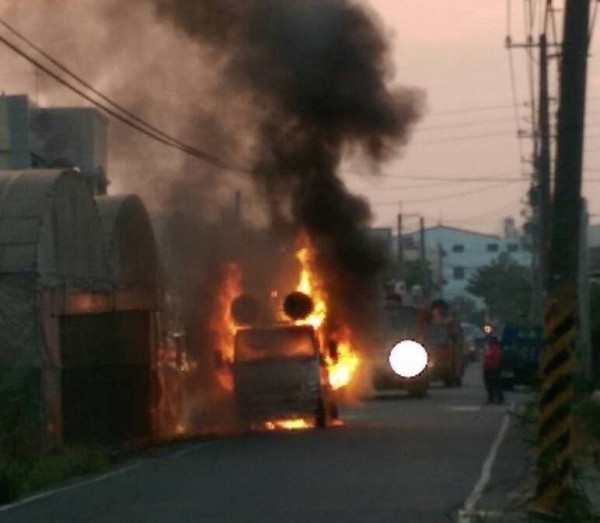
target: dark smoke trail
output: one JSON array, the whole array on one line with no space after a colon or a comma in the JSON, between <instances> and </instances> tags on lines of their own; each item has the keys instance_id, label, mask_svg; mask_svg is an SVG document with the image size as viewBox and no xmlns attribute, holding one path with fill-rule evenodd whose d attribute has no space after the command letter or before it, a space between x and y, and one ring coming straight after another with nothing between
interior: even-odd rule
<instances>
[{"instance_id":1,"label":"dark smoke trail","mask_svg":"<svg viewBox=\"0 0 600 523\"><path fill-rule=\"evenodd\" d=\"M289 222L309 233L319 246L321 267L327 274L327 290L339 314L348 319L361 315L359 301L381 262L366 240L363 231L372 218L365 200L349 193L337 173L343 154L358 153L375 163L391 157L408 139L412 126L419 117L422 93L406 89L389 90L388 83L393 76L386 41L378 21L365 7L349 0L154 0L158 15L169 20L180 30L209 50L213 60L222 68L225 81L256 107L258 135L254 147L255 181L266 199L274 226Z\"/></svg>"}]
</instances>

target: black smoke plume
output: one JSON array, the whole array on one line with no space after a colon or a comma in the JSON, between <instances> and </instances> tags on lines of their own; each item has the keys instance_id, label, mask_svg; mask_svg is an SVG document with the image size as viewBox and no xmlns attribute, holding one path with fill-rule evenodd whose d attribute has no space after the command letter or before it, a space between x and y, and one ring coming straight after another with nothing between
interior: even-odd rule
<instances>
[{"instance_id":1,"label":"black smoke plume","mask_svg":"<svg viewBox=\"0 0 600 523\"><path fill-rule=\"evenodd\" d=\"M359 305L382 259L372 248L363 231L371 219L370 207L363 198L350 194L337 174L344 154L361 155L375 164L389 158L407 141L421 110L422 93L414 90L388 88L394 73L389 58L389 49L379 22L364 6L350 0L153 0L158 16L167 20L206 50L223 75L224 80L237 96L243 97L254 110L257 120L252 150L252 169L257 187L267 203L273 227L281 229L303 229L317 243L321 268L327 276L325 284L338 314L355 324L363 314Z\"/></svg>"}]
</instances>

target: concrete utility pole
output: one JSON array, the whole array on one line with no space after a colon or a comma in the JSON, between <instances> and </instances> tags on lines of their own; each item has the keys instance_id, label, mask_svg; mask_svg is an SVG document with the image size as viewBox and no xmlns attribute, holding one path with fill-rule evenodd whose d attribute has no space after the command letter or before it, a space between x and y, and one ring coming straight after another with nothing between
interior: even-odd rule
<instances>
[{"instance_id":1,"label":"concrete utility pole","mask_svg":"<svg viewBox=\"0 0 600 523\"><path fill-rule=\"evenodd\" d=\"M548 49L546 35L542 34L539 39L540 73L540 88L538 121L539 131L539 147L537 163L539 198L539 227L538 231L539 237L539 275L541 283L542 296L548 290L548 267L551 214L550 203L551 177L550 117L549 110L548 77Z\"/></svg>"},{"instance_id":2,"label":"concrete utility pole","mask_svg":"<svg viewBox=\"0 0 600 523\"><path fill-rule=\"evenodd\" d=\"M428 267L426 256L425 231L425 222L424 217L421 216L419 219L419 231L420 235L419 246L419 257L421 269L421 282L423 294L426 299L428 299L430 294L429 289L430 284L429 280L429 276Z\"/></svg>"},{"instance_id":3,"label":"concrete utility pole","mask_svg":"<svg viewBox=\"0 0 600 523\"><path fill-rule=\"evenodd\" d=\"M548 269L550 217L551 163L549 102L548 85L548 48L546 35L542 34L539 38L539 97L537 128L535 132L534 152L535 176L531 195L532 219L534 226L532 237L533 241L532 274L533 290L532 294L530 318L533 323L538 324L542 322L542 305L548 289Z\"/></svg>"},{"instance_id":4,"label":"concrete utility pole","mask_svg":"<svg viewBox=\"0 0 600 523\"><path fill-rule=\"evenodd\" d=\"M525 43L514 43L509 35L506 39L506 46L509 50L513 48L521 48L527 50L530 54L532 49L539 49L539 104L536 112L532 102L532 120L534 127L531 137L533 141L533 159L535 170L531 189L532 225L532 296L530 314L530 318L532 322L539 324L542 319L541 311L543 299L547 292L548 266L550 227L551 156L550 137L549 91L548 72L549 46L544 27L544 32L536 43L529 37Z\"/></svg>"},{"instance_id":5,"label":"concrete utility pole","mask_svg":"<svg viewBox=\"0 0 600 523\"><path fill-rule=\"evenodd\" d=\"M403 220L402 213L398 213L397 218L397 240L398 254L399 278L405 278L404 256L403 231Z\"/></svg>"},{"instance_id":6,"label":"concrete utility pole","mask_svg":"<svg viewBox=\"0 0 600 523\"><path fill-rule=\"evenodd\" d=\"M579 243L579 231L581 216L581 181L587 60L590 0L566 0L560 85L556 171L552 210L549 268L549 298L545 305L544 330L544 347L540 362L542 385L540 404L539 450L537 465L537 487L533 512L554 516L567 511L567 490L570 481L571 467L570 439L571 435L571 408L573 397L573 381L574 351L577 333L577 282Z\"/></svg>"}]
</instances>

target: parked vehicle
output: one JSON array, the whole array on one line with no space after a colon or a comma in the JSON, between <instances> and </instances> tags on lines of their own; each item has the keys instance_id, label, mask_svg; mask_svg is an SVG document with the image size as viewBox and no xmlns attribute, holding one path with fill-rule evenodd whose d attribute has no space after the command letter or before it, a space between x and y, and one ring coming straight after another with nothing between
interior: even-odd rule
<instances>
[{"instance_id":1,"label":"parked vehicle","mask_svg":"<svg viewBox=\"0 0 600 523\"><path fill-rule=\"evenodd\" d=\"M537 376L539 356L542 346L542 328L539 326L532 326L506 325L502 331L501 340L503 351L501 370L501 377L504 388L511 389L517 384L530 384L534 382Z\"/></svg>"},{"instance_id":2,"label":"parked vehicle","mask_svg":"<svg viewBox=\"0 0 600 523\"><path fill-rule=\"evenodd\" d=\"M426 396L430 383L430 379L427 365L413 377L412 372L404 375L397 373L392 367L389 360L392 349L401 341L410 340L417 342L424 348L426 344L427 322L427 310L402 304L393 300L388 300L381 309L381 322L373 337L372 344L370 348L370 372L372 384L375 390L398 389L406 390L409 394L421 397Z\"/></svg>"},{"instance_id":3,"label":"parked vehicle","mask_svg":"<svg viewBox=\"0 0 600 523\"><path fill-rule=\"evenodd\" d=\"M249 427L274 420L300 418L313 420L317 427L326 427L329 420L338 418L338 408L330 382L324 355L314 328L309 325L279 324L274 326L241 328L237 330L234 343L234 358L231 365L234 387L234 398L238 417L242 425Z\"/></svg>"},{"instance_id":4,"label":"parked vehicle","mask_svg":"<svg viewBox=\"0 0 600 523\"><path fill-rule=\"evenodd\" d=\"M447 304L441 300L435 300L431 306L431 318L427 332L427 345L430 355L430 381L443 381L446 387L461 386L464 372L465 365L463 333L460 324L449 312Z\"/></svg>"}]
</instances>

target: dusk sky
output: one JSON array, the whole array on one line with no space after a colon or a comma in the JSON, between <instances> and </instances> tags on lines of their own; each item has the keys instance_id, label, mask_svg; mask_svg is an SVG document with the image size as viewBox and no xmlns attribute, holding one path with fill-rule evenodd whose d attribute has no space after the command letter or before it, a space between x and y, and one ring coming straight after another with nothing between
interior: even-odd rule
<instances>
[{"instance_id":1,"label":"dusk sky","mask_svg":"<svg viewBox=\"0 0 600 523\"><path fill-rule=\"evenodd\" d=\"M527 34L523 0L459 0L448 2L437 0L368 0L394 34L392 38L398 83L422 88L426 92L427 110L412 140L398 160L385 166L381 179L367 182L351 177L350 185L370 198L378 225L394 226L396 212L424 216L427 225L443 224L498 234L502 217L514 216L519 224L531 171L532 140L525 138L518 141L517 130L531 130L530 89L527 55L523 49L512 49L512 57L515 89L513 94L509 53L504 44L508 32L515 43L523 43ZM594 34L588 68L588 95L584 182L584 196L588 199L591 222L600 223L600 135L596 129L599 124L600 98L596 93L600 84L600 39ZM532 35L538 40L540 15L535 13ZM406 218L407 227L417 227L417 218ZM556 13L557 29L562 29L562 13ZM541 9L546 2L528 2ZM556 81L556 63L549 74ZM510 23L507 14L507 5L512 6ZM533 66L537 84L537 56Z\"/></svg>"},{"instance_id":2,"label":"dusk sky","mask_svg":"<svg viewBox=\"0 0 600 523\"><path fill-rule=\"evenodd\" d=\"M504 43L508 34L515 43L524 43L529 30L536 41L540 32L540 14L545 2L538 0L363 0L378 16L389 35L395 70L394 85L422 89L426 98L426 110L411 139L396 159L383 165L380 176L365 175L361 167L345 165L344 177L350 189L367 197L371 203L376 226L395 226L397 212L403 211L407 229L416 229L419 216L424 216L427 226L442 224L484 232L500 233L502 218L513 216L520 225L531 174L532 139L517 137L518 132L529 134L531 130L531 94L537 95L537 57L530 63L524 49L507 50ZM108 70L100 72L90 64L76 58L77 51L93 48L95 38L101 42L102 33L70 25L59 10L79 12L93 1L58 2L53 13L36 11L36 26L23 5L4 0L0 3L16 26L102 89L111 87L111 67L116 71L119 46L105 43ZM583 188L593 223L600 223L600 133L595 129L600 123L600 97L596 93L600 84L600 37L593 36L588 69L588 97L584 181ZM5 51L2 70L6 93L27 92L35 99L34 78L31 65ZM82 103L76 96L65 97L63 88L39 101L47 104ZM162 78L172 77L176 65L161 61ZM523 5L535 7L530 21L526 21ZM556 94L556 64L554 59L550 72ZM167 98L160 92L153 114ZM63 36L66 44L59 47L54 32ZM562 29L562 17L559 11L556 16L556 28ZM151 53L142 53L145 63L154 58ZM171 123L164 123L166 129L176 133ZM8 8L24 13L20 18ZM61 23L70 28L66 34ZM156 64L147 70L155 71Z\"/></svg>"}]
</instances>

